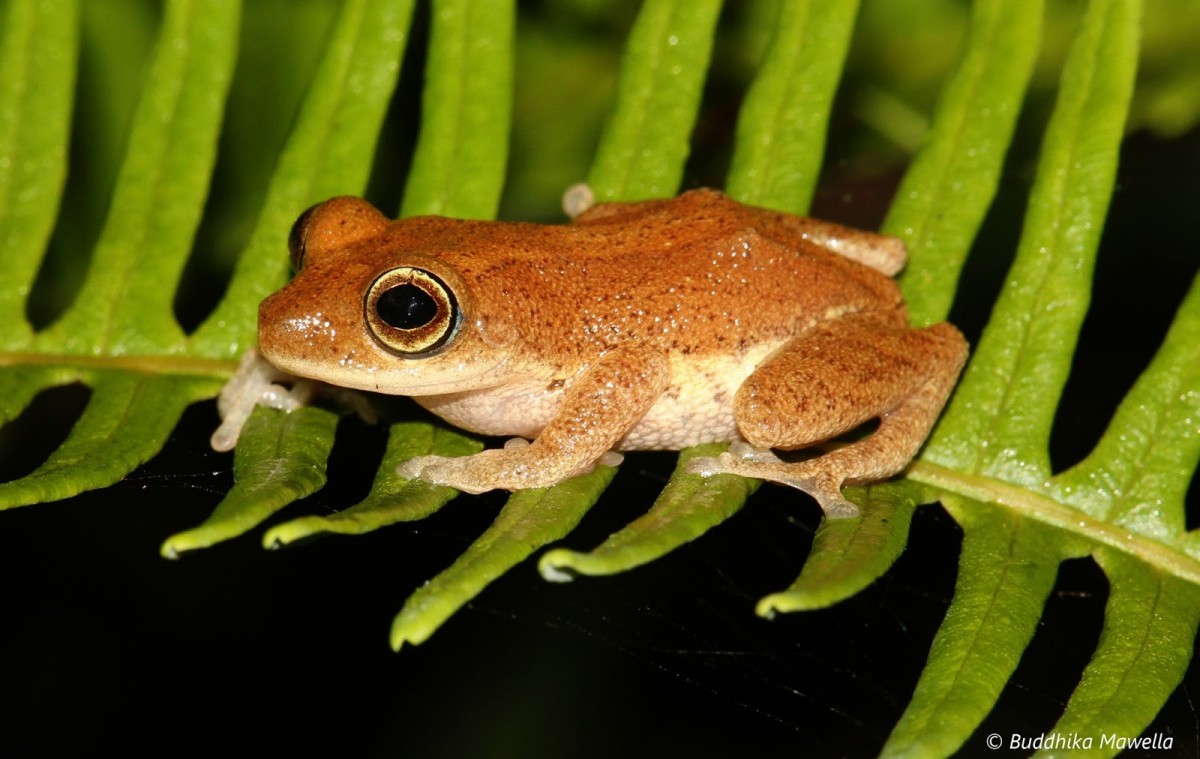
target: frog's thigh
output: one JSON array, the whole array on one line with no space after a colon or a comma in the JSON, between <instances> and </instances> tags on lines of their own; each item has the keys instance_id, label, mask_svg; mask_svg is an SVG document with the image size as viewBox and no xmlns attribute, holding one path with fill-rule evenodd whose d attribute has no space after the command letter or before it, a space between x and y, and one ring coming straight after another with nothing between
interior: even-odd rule
<instances>
[{"instance_id":1,"label":"frog's thigh","mask_svg":"<svg viewBox=\"0 0 1200 759\"><path fill-rule=\"evenodd\" d=\"M625 436L664 391L669 381L666 356L649 350L623 349L606 353L572 384L557 413L531 445L488 451L465 457L422 456L404 463L398 470L401 476L421 479L475 493L495 489L515 490L550 486L568 478L590 471L600 458Z\"/></svg>"},{"instance_id":2,"label":"frog's thigh","mask_svg":"<svg viewBox=\"0 0 1200 759\"><path fill-rule=\"evenodd\" d=\"M883 479L902 470L920 448L953 387L967 352L966 343L956 329L947 323L920 330L848 320L828 323L783 347L748 378L735 399L735 412L742 435L757 448L795 449L838 436L875 417L881 417L879 429L861 440L804 462L786 463L761 456L744 459L740 464L727 459L721 470L781 482L811 492L830 513L853 513L854 507L839 496L842 484L857 484Z\"/></svg>"}]
</instances>

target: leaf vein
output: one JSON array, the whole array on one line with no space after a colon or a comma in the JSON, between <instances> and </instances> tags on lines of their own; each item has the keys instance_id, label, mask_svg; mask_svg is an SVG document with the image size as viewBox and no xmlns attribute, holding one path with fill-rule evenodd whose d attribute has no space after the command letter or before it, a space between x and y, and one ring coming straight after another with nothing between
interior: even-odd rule
<instances>
[{"instance_id":1,"label":"leaf vein","mask_svg":"<svg viewBox=\"0 0 1200 759\"><path fill-rule=\"evenodd\" d=\"M1200 585L1200 561L1179 548L1094 517L1041 493L997 479L964 472L923 461L911 465L907 474L914 480L979 501L993 503L1018 512L1028 517L1122 552L1193 584Z\"/></svg>"}]
</instances>

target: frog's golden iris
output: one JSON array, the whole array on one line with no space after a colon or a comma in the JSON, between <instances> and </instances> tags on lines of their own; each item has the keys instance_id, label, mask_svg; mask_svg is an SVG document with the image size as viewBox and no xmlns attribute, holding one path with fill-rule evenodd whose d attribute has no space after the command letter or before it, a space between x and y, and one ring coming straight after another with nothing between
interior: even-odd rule
<instances>
[{"instance_id":1,"label":"frog's golden iris","mask_svg":"<svg viewBox=\"0 0 1200 759\"><path fill-rule=\"evenodd\" d=\"M458 332L461 321L461 313L454 293L441 279L431 272L415 267L403 266L381 274L371 286L364 304L366 323L372 334L384 347L402 356L417 357L427 356L448 344Z\"/></svg>"}]
</instances>

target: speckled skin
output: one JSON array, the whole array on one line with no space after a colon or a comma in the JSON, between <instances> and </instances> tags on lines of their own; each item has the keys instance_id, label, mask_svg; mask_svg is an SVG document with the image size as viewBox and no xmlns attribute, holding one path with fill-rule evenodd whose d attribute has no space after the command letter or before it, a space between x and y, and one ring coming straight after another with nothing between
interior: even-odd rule
<instances>
[{"instance_id":1,"label":"speckled skin","mask_svg":"<svg viewBox=\"0 0 1200 759\"><path fill-rule=\"evenodd\" d=\"M345 387L407 395L455 425L484 434L536 437L534 444L455 459L422 456L402 466L401 473L472 491L546 486L587 470L609 449L676 449L708 441L748 441L756 448L693 465L702 475L728 471L773 479L814 492L831 513L850 508L837 491L843 482L886 477L907 464L928 432L955 381L967 350L959 333L947 324L920 331L909 328L900 292L890 276L903 265L903 248L897 240L737 203L712 190L697 190L669 200L595 206L565 226L420 218L390 222L362 200L338 197L315 210L302 226L304 264L292 283L261 304L259 350L278 369ZM401 265L435 273L454 293L462 314L459 331L439 352L414 358L396 354L374 337L364 317L364 294L379 275ZM839 435L873 417L883 416L881 428L863 441L798 465L773 461L766 448L801 448ZM814 468L811 464L855 448L859 453Z\"/></svg>"}]
</instances>

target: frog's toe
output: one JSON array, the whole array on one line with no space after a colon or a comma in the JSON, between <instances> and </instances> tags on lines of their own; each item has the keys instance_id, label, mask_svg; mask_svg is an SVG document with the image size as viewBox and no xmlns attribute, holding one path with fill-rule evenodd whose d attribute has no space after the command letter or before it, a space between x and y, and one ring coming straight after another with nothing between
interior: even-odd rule
<instances>
[{"instance_id":1,"label":"frog's toe","mask_svg":"<svg viewBox=\"0 0 1200 759\"><path fill-rule=\"evenodd\" d=\"M690 460L685 468L687 472L705 477L709 477L719 474L732 474L750 477L762 477L756 473L763 466L784 465L769 449L756 448L748 443L739 441L731 444L728 450L715 457L697 457Z\"/></svg>"},{"instance_id":2,"label":"frog's toe","mask_svg":"<svg viewBox=\"0 0 1200 759\"><path fill-rule=\"evenodd\" d=\"M419 479L433 484L447 486L469 494L477 494L496 489L515 490L527 487L537 487L538 483L526 484L526 480L531 479L531 470L518 455L523 447L518 445L517 449L494 449L463 457L450 457L433 455L419 456L402 463L397 469L397 475L410 479Z\"/></svg>"},{"instance_id":3,"label":"frog's toe","mask_svg":"<svg viewBox=\"0 0 1200 759\"><path fill-rule=\"evenodd\" d=\"M684 469L689 473L707 478L720 474L731 474L752 477L757 476L749 472L747 464L753 463L725 452L715 457L697 457L690 460Z\"/></svg>"},{"instance_id":4,"label":"frog's toe","mask_svg":"<svg viewBox=\"0 0 1200 759\"><path fill-rule=\"evenodd\" d=\"M562 208L564 212L570 219L574 219L595 204L595 193L586 183L578 183L569 187L564 193L562 199Z\"/></svg>"},{"instance_id":5,"label":"frog's toe","mask_svg":"<svg viewBox=\"0 0 1200 759\"><path fill-rule=\"evenodd\" d=\"M624 461L624 456L619 452L611 450L604 452L596 463L596 466L618 467Z\"/></svg>"},{"instance_id":6,"label":"frog's toe","mask_svg":"<svg viewBox=\"0 0 1200 759\"><path fill-rule=\"evenodd\" d=\"M425 479L425 471L428 466L445 457L433 455L428 455L424 456L416 456L401 463L396 469L396 473L399 477L410 480Z\"/></svg>"},{"instance_id":7,"label":"frog's toe","mask_svg":"<svg viewBox=\"0 0 1200 759\"><path fill-rule=\"evenodd\" d=\"M782 462L770 449L757 447L745 441L735 441L730 444L728 451L721 456L727 456L738 460L763 464L781 464Z\"/></svg>"},{"instance_id":8,"label":"frog's toe","mask_svg":"<svg viewBox=\"0 0 1200 759\"><path fill-rule=\"evenodd\" d=\"M411 480L420 480L433 484L451 487L461 491L474 494L484 492L493 488L480 483L476 477L471 476L470 468L464 465L464 459L435 455L416 456L400 464L396 470L398 476Z\"/></svg>"},{"instance_id":9,"label":"frog's toe","mask_svg":"<svg viewBox=\"0 0 1200 759\"><path fill-rule=\"evenodd\" d=\"M498 489L513 491L554 486L566 479L591 472L597 463L613 467L621 462L620 454L611 452L584 466L572 466L571 462L546 461L530 456L530 446L527 441L517 438L506 442L504 449L492 449L464 457L448 457L432 455L414 457L400 464L396 471L399 476L408 479L418 479L435 484L448 486L467 493L476 494Z\"/></svg>"},{"instance_id":10,"label":"frog's toe","mask_svg":"<svg viewBox=\"0 0 1200 759\"><path fill-rule=\"evenodd\" d=\"M859 517L861 514L859 507L855 504L837 493L831 497L824 497L812 494L818 501L826 516L833 519L852 518Z\"/></svg>"},{"instance_id":11,"label":"frog's toe","mask_svg":"<svg viewBox=\"0 0 1200 759\"><path fill-rule=\"evenodd\" d=\"M857 505L845 498L842 494L837 479L827 475L819 475L810 477L790 475L784 466L776 476L765 478L799 490L813 497L818 503L828 518L850 518L859 516L860 511Z\"/></svg>"},{"instance_id":12,"label":"frog's toe","mask_svg":"<svg viewBox=\"0 0 1200 759\"><path fill-rule=\"evenodd\" d=\"M841 495L839 479L832 475L814 471L804 464L790 464L782 461L769 451L735 444L730 450L715 457L697 457L688 462L686 471L706 478L718 474L731 474L774 482L798 489L810 495L817 500L827 517L834 518L854 517L859 515L859 508Z\"/></svg>"},{"instance_id":13,"label":"frog's toe","mask_svg":"<svg viewBox=\"0 0 1200 759\"><path fill-rule=\"evenodd\" d=\"M697 457L688 461L685 467L686 472L707 478L723 472L722 463L718 457Z\"/></svg>"},{"instance_id":14,"label":"frog's toe","mask_svg":"<svg viewBox=\"0 0 1200 759\"><path fill-rule=\"evenodd\" d=\"M472 479L455 476L434 476L425 478L434 484L442 485L453 488L461 492L473 495L479 494L496 489L498 486L493 484L480 482Z\"/></svg>"}]
</instances>

